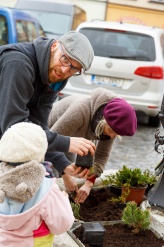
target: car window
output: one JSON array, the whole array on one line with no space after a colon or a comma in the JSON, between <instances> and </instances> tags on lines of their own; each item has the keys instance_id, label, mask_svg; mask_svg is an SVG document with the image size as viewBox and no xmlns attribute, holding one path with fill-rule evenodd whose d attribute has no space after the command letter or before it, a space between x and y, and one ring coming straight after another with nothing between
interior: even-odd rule
<instances>
[{"instance_id":1,"label":"car window","mask_svg":"<svg viewBox=\"0 0 164 247\"><path fill-rule=\"evenodd\" d=\"M16 23L17 36L18 42L25 42L30 40L28 40L27 29L25 21L19 20L17 20Z\"/></svg>"},{"instance_id":2,"label":"car window","mask_svg":"<svg viewBox=\"0 0 164 247\"><path fill-rule=\"evenodd\" d=\"M69 31L69 28L71 20L71 16L66 14L58 13L46 12L40 11L26 10L27 13L35 17L41 24L43 28L46 33L54 34L58 34L61 35Z\"/></svg>"},{"instance_id":3,"label":"car window","mask_svg":"<svg viewBox=\"0 0 164 247\"><path fill-rule=\"evenodd\" d=\"M3 45L8 44L8 28L6 18L2 15L0 15L0 45Z\"/></svg>"},{"instance_id":4,"label":"car window","mask_svg":"<svg viewBox=\"0 0 164 247\"><path fill-rule=\"evenodd\" d=\"M28 21L26 22L27 30L28 40L30 41L34 41L32 40L35 39L37 36L37 31L35 25L35 23Z\"/></svg>"},{"instance_id":5,"label":"car window","mask_svg":"<svg viewBox=\"0 0 164 247\"><path fill-rule=\"evenodd\" d=\"M44 31L42 27L40 26L42 25L38 25L38 28L39 36L46 36Z\"/></svg>"},{"instance_id":6,"label":"car window","mask_svg":"<svg viewBox=\"0 0 164 247\"><path fill-rule=\"evenodd\" d=\"M95 56L108 57L121 59L125 59L139 61L153 61L156 59L155 50L155 46L153 37L140 33L125 31L105 29L93 28L83 28L78 31L80 32L88 37L93 47L95 54Z\"/></svg>"},{"instance_id":7,"label":"car window","mask_svg":"<svg viewBox=\"0 0 164 247\"><path fill-rule=\"evenodd\" d=\"M164 57L164 34L162 35L161 35L160 39L162 51L163 59Z\"/></svg>"},{"instance_id":8,"label":"car window","mask_svg":"<svg viewBox=\"0 0 164 247\"><path fill-rule=\"evenodd\" d=\"M36 28L35 23L31 21L27 21L19 20L20 21L16 21L16 25L18 41L19 42L34 41L32 40L38 37ZM42 36L45 36L43 31L41 32ZM40 29L41 31L41 26Z\"/></svg>"}]
</instances>

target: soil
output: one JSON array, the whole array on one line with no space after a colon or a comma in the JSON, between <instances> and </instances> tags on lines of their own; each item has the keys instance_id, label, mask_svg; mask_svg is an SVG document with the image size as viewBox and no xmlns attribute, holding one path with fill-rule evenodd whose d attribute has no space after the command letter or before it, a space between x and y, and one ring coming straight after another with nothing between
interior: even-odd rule
<instances>
[{"instance_id":1,"label":"soil","mask_svg":"<svg viewBox=\"0 0 164 247\"><path fill-rule=\"evenodd\" d=\"M149 247L160 247L164 246L164 242L162 239L158 239L150 230L143 231L138 234L136 234L132 233L131 229L126 226L122 224L116 224L112 225L104 226L106 230L103 240L102 239L103 244L98 246L107 247ZM82 227L77 229L73 232L76 236L82 243ZM92 247L95 245L91 245L88 243L83 243L85 247Z\"/></svg>"},{"instance_id":2,"label":"soil","mask_svg":"<svg viewBox=\"0 0 164 247\"><path fill-rule=\"evenodd\" d=\"M117 205L109 200L113 197L117 197L119 196L111 192L109 187L98 189L92 189L88 198L84 203L80 205L80 215L82 220L86 222L97 221L110 221L121 220L122 214L122 209ZM132 233L132 230L125 225L121 224L116 224L112 225L104 226L106 230L103 240L103 245L99 246L106 247L149 247L160 247L164 246L164 242L162 239L158 239L152 232L151 230L143 231L136 235L136 234ZM74 233L82 242L82 227L75 230ZM87 247L95 246L87 243L82 243Z\"/></svg>"},{"instance_id":3,"label":"soil","mask_svg":"<svg viewBox=\"0 0 164 247\"><path fill-rule=\"evenodd\" d=\"M104 188L98 189L92 189L89 196L84 203L80 204L80 209L79 213L81 217L81 221L82 220L86 222L95 221L107 221L120 220L122 215L122 209L119 208L116 204L111 202L111 198L114 197L119 197L115 194L111 193L110 188L108 187Z\"/></svg>"}]
</instances>

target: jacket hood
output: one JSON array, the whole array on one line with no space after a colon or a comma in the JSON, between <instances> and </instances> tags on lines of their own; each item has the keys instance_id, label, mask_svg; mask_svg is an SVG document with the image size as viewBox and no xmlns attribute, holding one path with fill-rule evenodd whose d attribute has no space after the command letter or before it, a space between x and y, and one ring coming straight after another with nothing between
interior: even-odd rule
<instances>
[{"instance_id":1,"label":"jacket hood","mask_svg":"<svg viewBox=\"0 0 164 247\"><path fill-rule=\"evenodd\" d=\"M35 39L34 40L33 42L36 54L38 66L39 66L39 70L42 81L46 84L49 84L48 75L48 69L50 56L50 52L51 46L55 40L53 39L49 39L45 37L39 37Z\"/></svg>"},{"instance_id":2,"label":"jacket hood","mask_svg":"<svg viewBox=\"0 0 164 247\"><path fill-rule=\"evenodd\" d=\"M112 91L110 91L104 88L99 87L95 89L91 92L90 96L91 112L91 119L92 119L95 113L101 106L105 105L112 99L118 97L117 94L116 94Z\"/></svg>"},{"instance_id":3,"label":"jacket hood","mask_svg":"<svg viewBox=\"0 0 164 247\"><path fill-rule=\"evenodd\" d=\"M45 176L46 171L43 165L35 161L30 161L30 162L19 165L15 167L7 164L8 163L2 162L0 165L0 203L3 203L5 198L7 197L7 198L15 201L20 203L24 203L31 199L38 190Z\"/></svg>"}]
</instances>

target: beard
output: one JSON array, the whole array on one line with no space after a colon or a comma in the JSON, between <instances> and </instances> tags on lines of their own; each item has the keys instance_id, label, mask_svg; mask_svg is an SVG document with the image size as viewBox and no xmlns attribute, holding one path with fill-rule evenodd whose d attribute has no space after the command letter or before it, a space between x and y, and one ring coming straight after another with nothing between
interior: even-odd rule
<instances>
[{"instance_id":1,"label":"beard","mask_svg":"<svg viewBox=\"0 0 164 247\"><path fill-rule=\"evenodd\" d=\"M58 64L58 62L56 62L56 56L55 58L56 50L53 51L51 51L50 60L48 70L48 76L49 82L53 83L56 82L62 81L64 79L64 75L62 74L60 70L60 66L56 64ZM59 78L57 78L57 75L55 78L54 72L55 74L54 70L55 66L57 70L56 71L61 75L63 75ZM59 72L58 70L59 68Z\"/></svg>"},{"instance_id":2,"label":"beard","mask_svg":"<svg viewBox=\"0 0 164 247\"><path fill-rule=\"evenodd\" d=\"M54 82L54 79L56 83L56 80L53 75L53 72L55 64L55 56L56 50L55 50L51 52L50 56L50 60L48 70L48 78L50 82Z\"/></svg>"}]
</instances>

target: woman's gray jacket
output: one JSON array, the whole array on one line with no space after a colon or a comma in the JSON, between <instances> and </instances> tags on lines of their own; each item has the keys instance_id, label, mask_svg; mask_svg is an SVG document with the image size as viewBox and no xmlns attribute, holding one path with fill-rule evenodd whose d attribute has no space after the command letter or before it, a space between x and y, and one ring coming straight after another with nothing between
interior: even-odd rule
<instances>
[{"instance_id":1,"label":"woman's gray jacket","mask_svg":"<svg viewBox=\"0 0 164 247\"><path fill-rule=\"evenodd\" d=\"M100 87L93 90L89 96L79 95L75 95L69 96L53 104L53 107L50 113L48 123L51 131L56 131L61 134L74 137L81 137L85 138L89 140L97 140L97 144L94 158L95 174L98 176L100 176L104 169L105 165L108 161L111 149L114 142L114 139L105 140L105 141L98 140L98 139L93 132L91 128L93 117L98 109L102 106L108 103L111 99L118 96L115 93L106 89Z\"/></svg>"}]
</instances>

